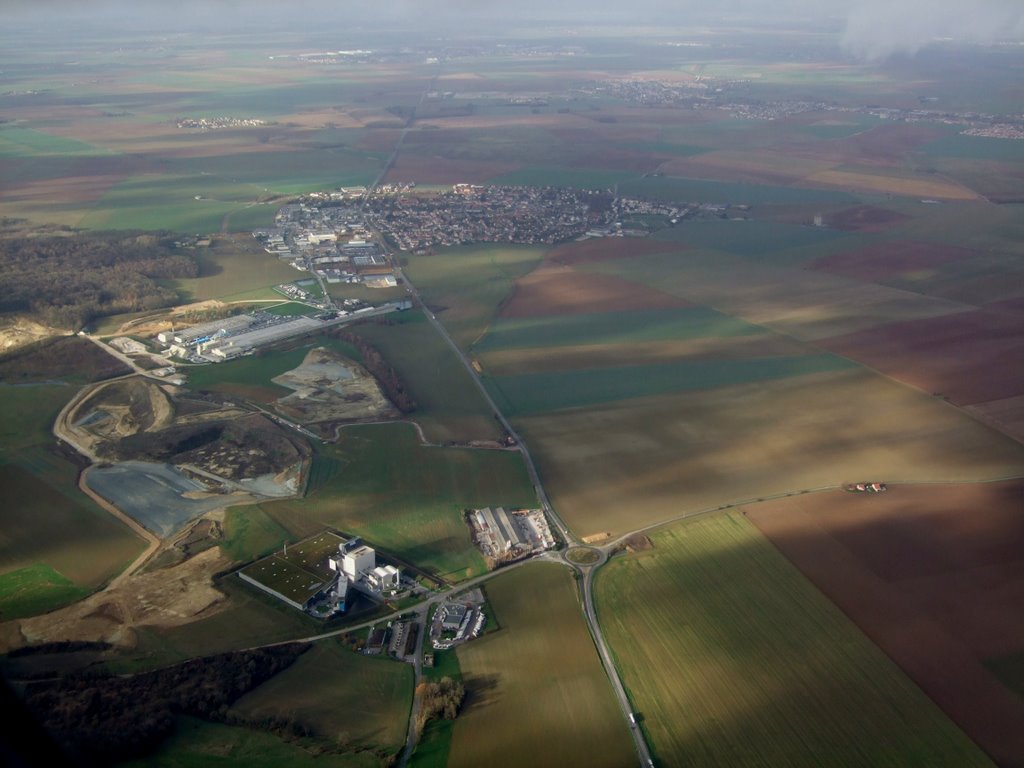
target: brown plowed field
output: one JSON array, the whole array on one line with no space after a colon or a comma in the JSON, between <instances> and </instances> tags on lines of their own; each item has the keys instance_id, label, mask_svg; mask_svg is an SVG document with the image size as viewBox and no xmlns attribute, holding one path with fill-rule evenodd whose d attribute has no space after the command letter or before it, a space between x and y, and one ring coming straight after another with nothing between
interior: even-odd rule
<instances>
[{"instance_id":1,"label":"brown plowed field","mask_svg":"<svg viewBox=\"0 0 1024 768\"><path fill-rule=\"evenodd\" d=\"M881 231L895 224L908 220L911 217L897 211L868 205L861 205L831 213L827 218L827 226L844 231L851 231L874 232Z\"/></svg>"},{"instance_id":2,"label":"brown plowed field","mask_svg":"<svg viewBox=\"0 0 1024 768\"><path fill-rule=\"evenodd\" d=\"M1024 516L1024 481L1002 483L895 487L883 495L861 495L840 491L780 499L747 507L744 512L779 549L885 651L985 750L1002 765L1024 766L1024 701L1001 684L981 662L1024 651Z\"/></svg>"},{"instance_id":3,"label":"brown plowed field","mask_svg":"<svg viewBox=\"0 0 1024 768\"><path fill-rule=\"evenodd\" d=\"M815 342L824 348L855 360L930 393L940 393L959 406L1024 395L1024 325L1015 314L989 311L984 309L883 325L867 330Z\"/></svg>"},{"instance_id":4,"label":"brown plowed field","mask_svg":"<svg viewBox=\"0 0 1024 768\"><path fill-rule=\"evenodd\" d=\"M597 238L560 245L552 250L546 257L548 261L567 266L617 259L637 257L684 250L689 246L644 238L616 238Z\"/></svg>"},{"instance_id":5,"label":"brown plowed field","mask_svg":"<svg viewBox=\"0 0 1024 768\"><path fill-rule=\"evenodd\" d=\"M788 151L795 155L827 161L837 164L859 164L883 167L898 167L905 156L923 144L941 137L942 131L933 127L919 124L893 124L875 127L843 138L801 146L797 149Z\"/></svg>"},{"instance_id":6,"label":"brown plowed field","mask_svg":"<svg viewBox=\"0 0 1024 768\"><path fill-rule=\"evenodd\" d=\"M977 199L978 195L973 190L939 176L912 175L893 175L892 171L885 173L874 171L867 163L863 163L854 170L827 170L810 174L805 180L828 188L837 187L871 193L883 193L910 197L967 200Z\"/></svg>"},{"instance_id":7,"label":"brown plowed field","mask_svg":"<svg viewBox=\"0 0 1024 768\"><path fill-rule=\"evenodd\" d=\"M773 334L760 334L752 336L724 337L636 342L625 344L593 344L569 346L501 349L486 351L480 359L488 373L496 376L560 371L583 370L593 368L638 366L684 360L741 360L779 356L797 356L809 353L807 346L785 337Z\"/></svg>"},{"instance_id":8,"label":"brown plowed field","mask_svg":"<svg viewBox=\"0 0 1024 768\"><path fill-rule=\"evenodd\" d=\"M979 419L996 427L1006 434L1024 443L1024 394L1014 397L1006 398L967 406L966 410L976 415Z\"/></svg>"},{"instance_id":9,"label":"brown plowed field","mask_svg":"<svg viewBox=\"0 0 1024 768\"><path fill-rule=\"evenodd\" d=\"M385 181L415 181L420 184L482 183L501 175L516 170L519 166L509 163L467 160L420 154L400 154L386 174Z\"/></svg>"},{"instance_id":10,"label":"brown plowed field","mask_svg":"<svg viewBox=\"0 0 1024 768\"><path fill-rule=\"evenodd\" d=\"M972 250L940 244L909 241L900 241L881 244L860 250L836 253L812 262L811 268L862 280L875 281L908 272L933 268L944 263L966 259L980 254Z\"/></svg>"},{"instance_id":11,"label":"brown plowed field","mask_svg":"<svg viewBox=\"0 0 1024 768\"><path fill-rule=\"evenodd\" d=\"M685 300L643 285L628 282L613 276L578 271L566 266L544 265L517 281L510 298L503 306L501 316L509 318L675 308L690 306Z\"/></svg>"}]
</instances>

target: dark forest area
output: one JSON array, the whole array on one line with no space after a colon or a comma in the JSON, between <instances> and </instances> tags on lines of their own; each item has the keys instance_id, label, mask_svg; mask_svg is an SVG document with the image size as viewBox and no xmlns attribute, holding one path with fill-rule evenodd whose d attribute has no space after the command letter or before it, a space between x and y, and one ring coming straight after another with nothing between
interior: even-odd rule
<instances>
[{"instance_id":1,"label":"dark forest area","mask_svg":"<svg viewBox=\"0 0 1024 768\"><path fill-rule=\"evenodd\" d=\"M198 276L199 263L189 254L176 249L171 236L158 234L94 232L65 236L13 237L0 239L0 313L24 313L48 325L76 330L98 317L126 312L150 310L172 305L178 300L177 292L160 281Z\"/></svg>"}]
</instances>

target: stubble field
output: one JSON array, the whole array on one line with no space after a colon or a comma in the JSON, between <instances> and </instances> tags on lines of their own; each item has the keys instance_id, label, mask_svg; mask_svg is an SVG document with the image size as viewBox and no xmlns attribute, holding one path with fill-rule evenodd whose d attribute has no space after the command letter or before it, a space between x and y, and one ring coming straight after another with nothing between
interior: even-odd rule
<instances>
[{"instance_id":1,"label":"stubble field","mask_svg":"<svg viewBox=\"0 0 1024 768\"><path fill-rule=\"evenodd\" d=\"M937 400L863 370L819 374L748 385L624 401L605 405L522 417L517 422L541 468L542 479L560 515L577 534L622 533L688 512L728 503L854 481L866 477L892 481L977 480L1018 475L1024 465L1024 447Z\"/></svg>"},{"instance_id":2,"label":"stubble field","mask_svg":"<svg viewBox=\"0 0 1024 768\"><path fill-rule=\"evenodd\" d=\"M618 707L581 614L573 578L567 569L549 564L533 564L501 576L487 585L487 596L501 629L460 647L457 654L468 696L466 707L455 722L448 765L452 768L486 765L501 766L563 766L567 765L622 766L636 761L625 721Z\"/></svg>"}]
</instances>

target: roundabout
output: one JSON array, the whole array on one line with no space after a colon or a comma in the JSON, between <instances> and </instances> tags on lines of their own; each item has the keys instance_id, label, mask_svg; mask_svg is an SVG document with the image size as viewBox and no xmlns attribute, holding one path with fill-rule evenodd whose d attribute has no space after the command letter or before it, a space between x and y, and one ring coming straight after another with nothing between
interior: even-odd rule
<instances>
[{"instance_id":1,"label":"roundabout","mask_svg":"<svg viewBox=\"0 0 1024 768\"><path fill-rule=\"evenodd\" d=\"M563 554L563 558L569 563L578 566L596 566L601 564L605 561L606 557L605 553L599 549L585 546L574 546L566 550Z\"/></svg>"}]
</instances>

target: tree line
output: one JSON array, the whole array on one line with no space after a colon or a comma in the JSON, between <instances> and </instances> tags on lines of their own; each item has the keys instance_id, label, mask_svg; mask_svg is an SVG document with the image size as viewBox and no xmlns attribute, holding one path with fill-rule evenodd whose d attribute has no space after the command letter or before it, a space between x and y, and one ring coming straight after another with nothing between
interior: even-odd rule
<instances>
[{"instance_id":1,"label":"tree line","mask_svg":"<svg viewBox=\"0 0 1024 768\"><path fill-rule=\"evenodd\" d=\"M169 235L132 232L95 232L61 236L9 237L0 239L0 313L25 313L48 325L76 330L96 318L117 313L158 309L178 303L178 293L160 281L199 276L199 264L191 255L177 251Z\"/></svg>"},{"instance_id":2,"label":"tree line","mask_svg":"<svg viewBox=\"0 0 1024 768\"><path fill-rule=\"evenodd\" d=\"M404 384L396 371L370 343L356 334L346 330L339 330L334 334L337 338L354 346L360 353L363 365L379 383L385 394L398 410L404 414L410 413L416 410L417 403L411 394L406 389Z\"/></svg>"},{"instance_id":3,"label":"tree line","mask_svg":"<svg viewBox=\"0 0 1024 768\"><path fill-rule=\"evenodd\" d=\"M229 653L193 660L171 667L126 677L73 675L54 681L30 683L25 689L25 702L28 709L67 752L92 765L106 765L114 761L146 756L174 731L176 715L183 714L221 722L229 720L229 706L239 698L289 666L311 646L307 644L293 643L287 645Z\"/></svg>"}]
</instances>

